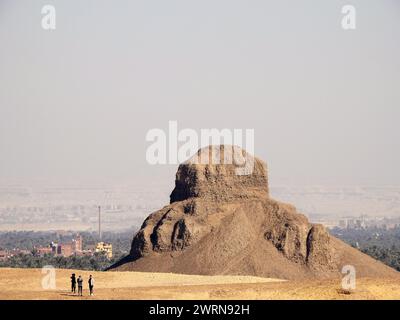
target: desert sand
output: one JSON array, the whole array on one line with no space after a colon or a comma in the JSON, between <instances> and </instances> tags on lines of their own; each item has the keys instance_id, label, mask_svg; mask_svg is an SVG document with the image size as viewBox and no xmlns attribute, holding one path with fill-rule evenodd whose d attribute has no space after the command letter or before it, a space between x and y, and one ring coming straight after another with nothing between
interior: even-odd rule
<instances>
[{"instance_id":1,"label":"desert sand","mask_svg":"<svg viewBox=\"0 0 400 320\"><path fill-rule=\"evenodd\" d=\"M400 299L400 282L389 279L381 279L365 278L357 279L356 288L351 294L341 291L341 280L326 280L288 281L248 276L204 276L158 273L134 272L98 272L56 269L56 289L43 289L41 283L44 276L39 269L22 269L0 268L0 299L78 300L109 299L285 299ZM73 272L84 277L84 297L79 297L70 293L69 288L70 284L69 277ZM88 296L87 280L90 273L95 277L95 296Z\"/></svg>"}]
</instances>

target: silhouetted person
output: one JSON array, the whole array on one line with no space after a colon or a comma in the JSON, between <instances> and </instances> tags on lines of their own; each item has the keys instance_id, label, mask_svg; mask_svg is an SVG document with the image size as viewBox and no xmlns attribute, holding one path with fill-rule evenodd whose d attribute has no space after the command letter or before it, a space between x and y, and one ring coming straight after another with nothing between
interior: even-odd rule
<instances>
[{"instance_id":1,"label":"silhouetted person","mask_svg":"<svg viewBox=\"0 0 400 320\"><path fill-rule=\"evenodd\" d=\"M80 274L77 280L78 286L78 295L82 296L83 294L83 280Z\"/></svg>"},{"instance_id":2,"label":"silhouetted person","mask_svg":"<svg viewBox=\"0 0 400 320\"><path fill-rule=\"evenodd\" d=\"M89 277L89 280L88 281L90 294L92 297L93 293L94 283L94 279L91 274Z\"/></svg>"},{"instance_id":3,"label":"silhouetted person","mask_svg":"<svg viewBox=\"0 0 400 320\"><path fill-rule=\"evenodd\" d=\"M71 292L74 293L76 292L76 277L74 273L71 276Z\"/></svg>"}]
</instances>

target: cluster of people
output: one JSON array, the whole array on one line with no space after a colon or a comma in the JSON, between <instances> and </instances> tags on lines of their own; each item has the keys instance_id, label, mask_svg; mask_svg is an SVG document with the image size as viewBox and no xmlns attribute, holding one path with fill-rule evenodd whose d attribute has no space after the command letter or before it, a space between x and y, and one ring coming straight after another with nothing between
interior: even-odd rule
<instances>
[{"instance_id":1,"label":"cluster of people","mask_svg":"<svg viewBox=\"0 0 400 320\"><path fill-rule=\"evenodd\" d=\"M78 283L78 295L82 296L83 294L83 279L81 275L80 274L78 278L77 279L75 274L74 272L71 276L71 291L72 293L76 293L76 286ZM94 278L90 275L88 280L89 292L90 296L92 296L94 292Z\"/></svg>"}]
</instances>

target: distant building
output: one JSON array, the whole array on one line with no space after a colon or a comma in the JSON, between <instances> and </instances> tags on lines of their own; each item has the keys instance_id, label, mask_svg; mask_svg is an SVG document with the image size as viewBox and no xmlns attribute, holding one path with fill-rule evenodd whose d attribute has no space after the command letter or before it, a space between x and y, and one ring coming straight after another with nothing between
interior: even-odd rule
<instances>
[{"instance_id":1,"label":"distant building","mask_svg":"<svg viewBox=\"0 0 400 320\"><path fill-rule=\"evenodd\" d=\"M81 235L77 235L70 243L59 244L52 242L50 246L48 247L42 247L36 248L38 254L42 256L46 254L50 253L56 256L60 256L67 257L74 255L80 255L82 254L83 240Z\"/></svg>"},{"instance_id":2,"label":"distant building","mask_svg":"<svg viewBox=\"0 0 400 320\"><path fill-rule=\"evenodd\" d=\"M387 230L393 229L397 227L397 224L393 223L387 223L382 226Z\"/></svg>"},{"instance_id":3,"label":"distant building","mask_svg":"<svg viewBox=\"0 0 400 320\"><path fill-rule=\"evenodd\" d=\"M347 228L347 220L341 219L343 220L339 220L339 227L343 229Z\"/></svg>"},{"instance_id":4,"label":"distant building","mask_svg":"<svg viewBox=\"0 0 400 320\"><path fill-rule=\"evenodd\" d=\"M354 219L348 219L347 222L347 228L352 229L350 228L355 228L356 224Z\"/></svg>"},{"instance_id":5,"label":"distant building","mask_svg":"<svg viewBox=\"0 0 400 320\"><path fill-rule=\"evenodd\" d=\"M77 252L81 252L83 247L83 240L81 235L77 235L77 237L76 238L72 240L74 244L74 251Z\"/></svg>"},{"instance_id":6,"label":"distant building","mask_svg":"<svg viewBox=\"0 0 400 320\"><path fill-rule=\"evenodd\" d=\"M75 247L74 243L68 243L66 244L62 244L60 245L61 249L61 256L66 257L73 256L71 255L75 254Z\"/></svg>"},{"instance_id":7,"label":"distant building","mask_svg":"<svg viewBox=\"0 0 400 320\"><path fill-rule=\"evenodd\" d=\"M61 255L61 245L56 244L58 243L53 243L52 241L51 245L52 249L52 254L57 255Z\"/></svg>"},{"instance_id":8,"label":"distant building","mask_svg":"<svg viewBox=\"0 0 400 320\"><path fill-rule=\"evenodd\" d=\"M51 254L53 250L54 249L50 246L46 247L42 247L36 248L37 252L38 255L43 256L46 254Z\"/></svg>"},{"instance_id":9,"label":"distant building","mask_svg":"<svg viewBox=\"0 0 400 320\"><path fill-rule=\"evenodd\" d=\"M92 256L93 254L93 250L92 250L86 249L88 250L83 250L77 255L84 256Z\"/></svg>"},{"instance_id":10,"label":"distant building","mask_svg":"<svg viewBox=\"0 0 400 320\"><path fill-rule=\"evenodd\" d=\"M8 257L8 251L6 250L0 250L0 261L6 260Z\"/></svg>"},{"instance_id":11,"label":"distant building","mask_svg":"<svg viewBox=\"0 0 400 320\"><path fill-rule=\"evenodd\" d=\"M107 243L103 242L98 242L95 249L95 252L100 252L105 253L108 259L111 259L113 254L112 251L112 244Z\"/></svg>"}]
</instances>

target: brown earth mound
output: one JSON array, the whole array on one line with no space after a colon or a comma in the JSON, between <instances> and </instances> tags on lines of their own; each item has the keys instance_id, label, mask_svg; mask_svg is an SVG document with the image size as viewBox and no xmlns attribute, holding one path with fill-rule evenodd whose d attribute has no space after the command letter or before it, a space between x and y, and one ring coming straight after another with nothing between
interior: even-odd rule
<instances>
[{"instance_id":1,"label":"brown earth mound","mask_svg":"<svg viewBox=\"0 0 400 320\"><path fill-rule=\"evenodd\" d=\"M210 146L202 149L192 158L179 166L176 176L175 188L171 195L169 205L151 214L145 221L133 240L130 255L111 268L115 270L158 272L211 275L251 275L283 279L330 278L340 276L343 265L351 265L355 267L357 276L368 277L390 277L399 275L396 271L375 260L329 235L323 226L309 223L306 217L296 211L295 207L274 200L269 197L268 180L266 164L238 147L226 146Z\"/></svg>"}]
</instances>

